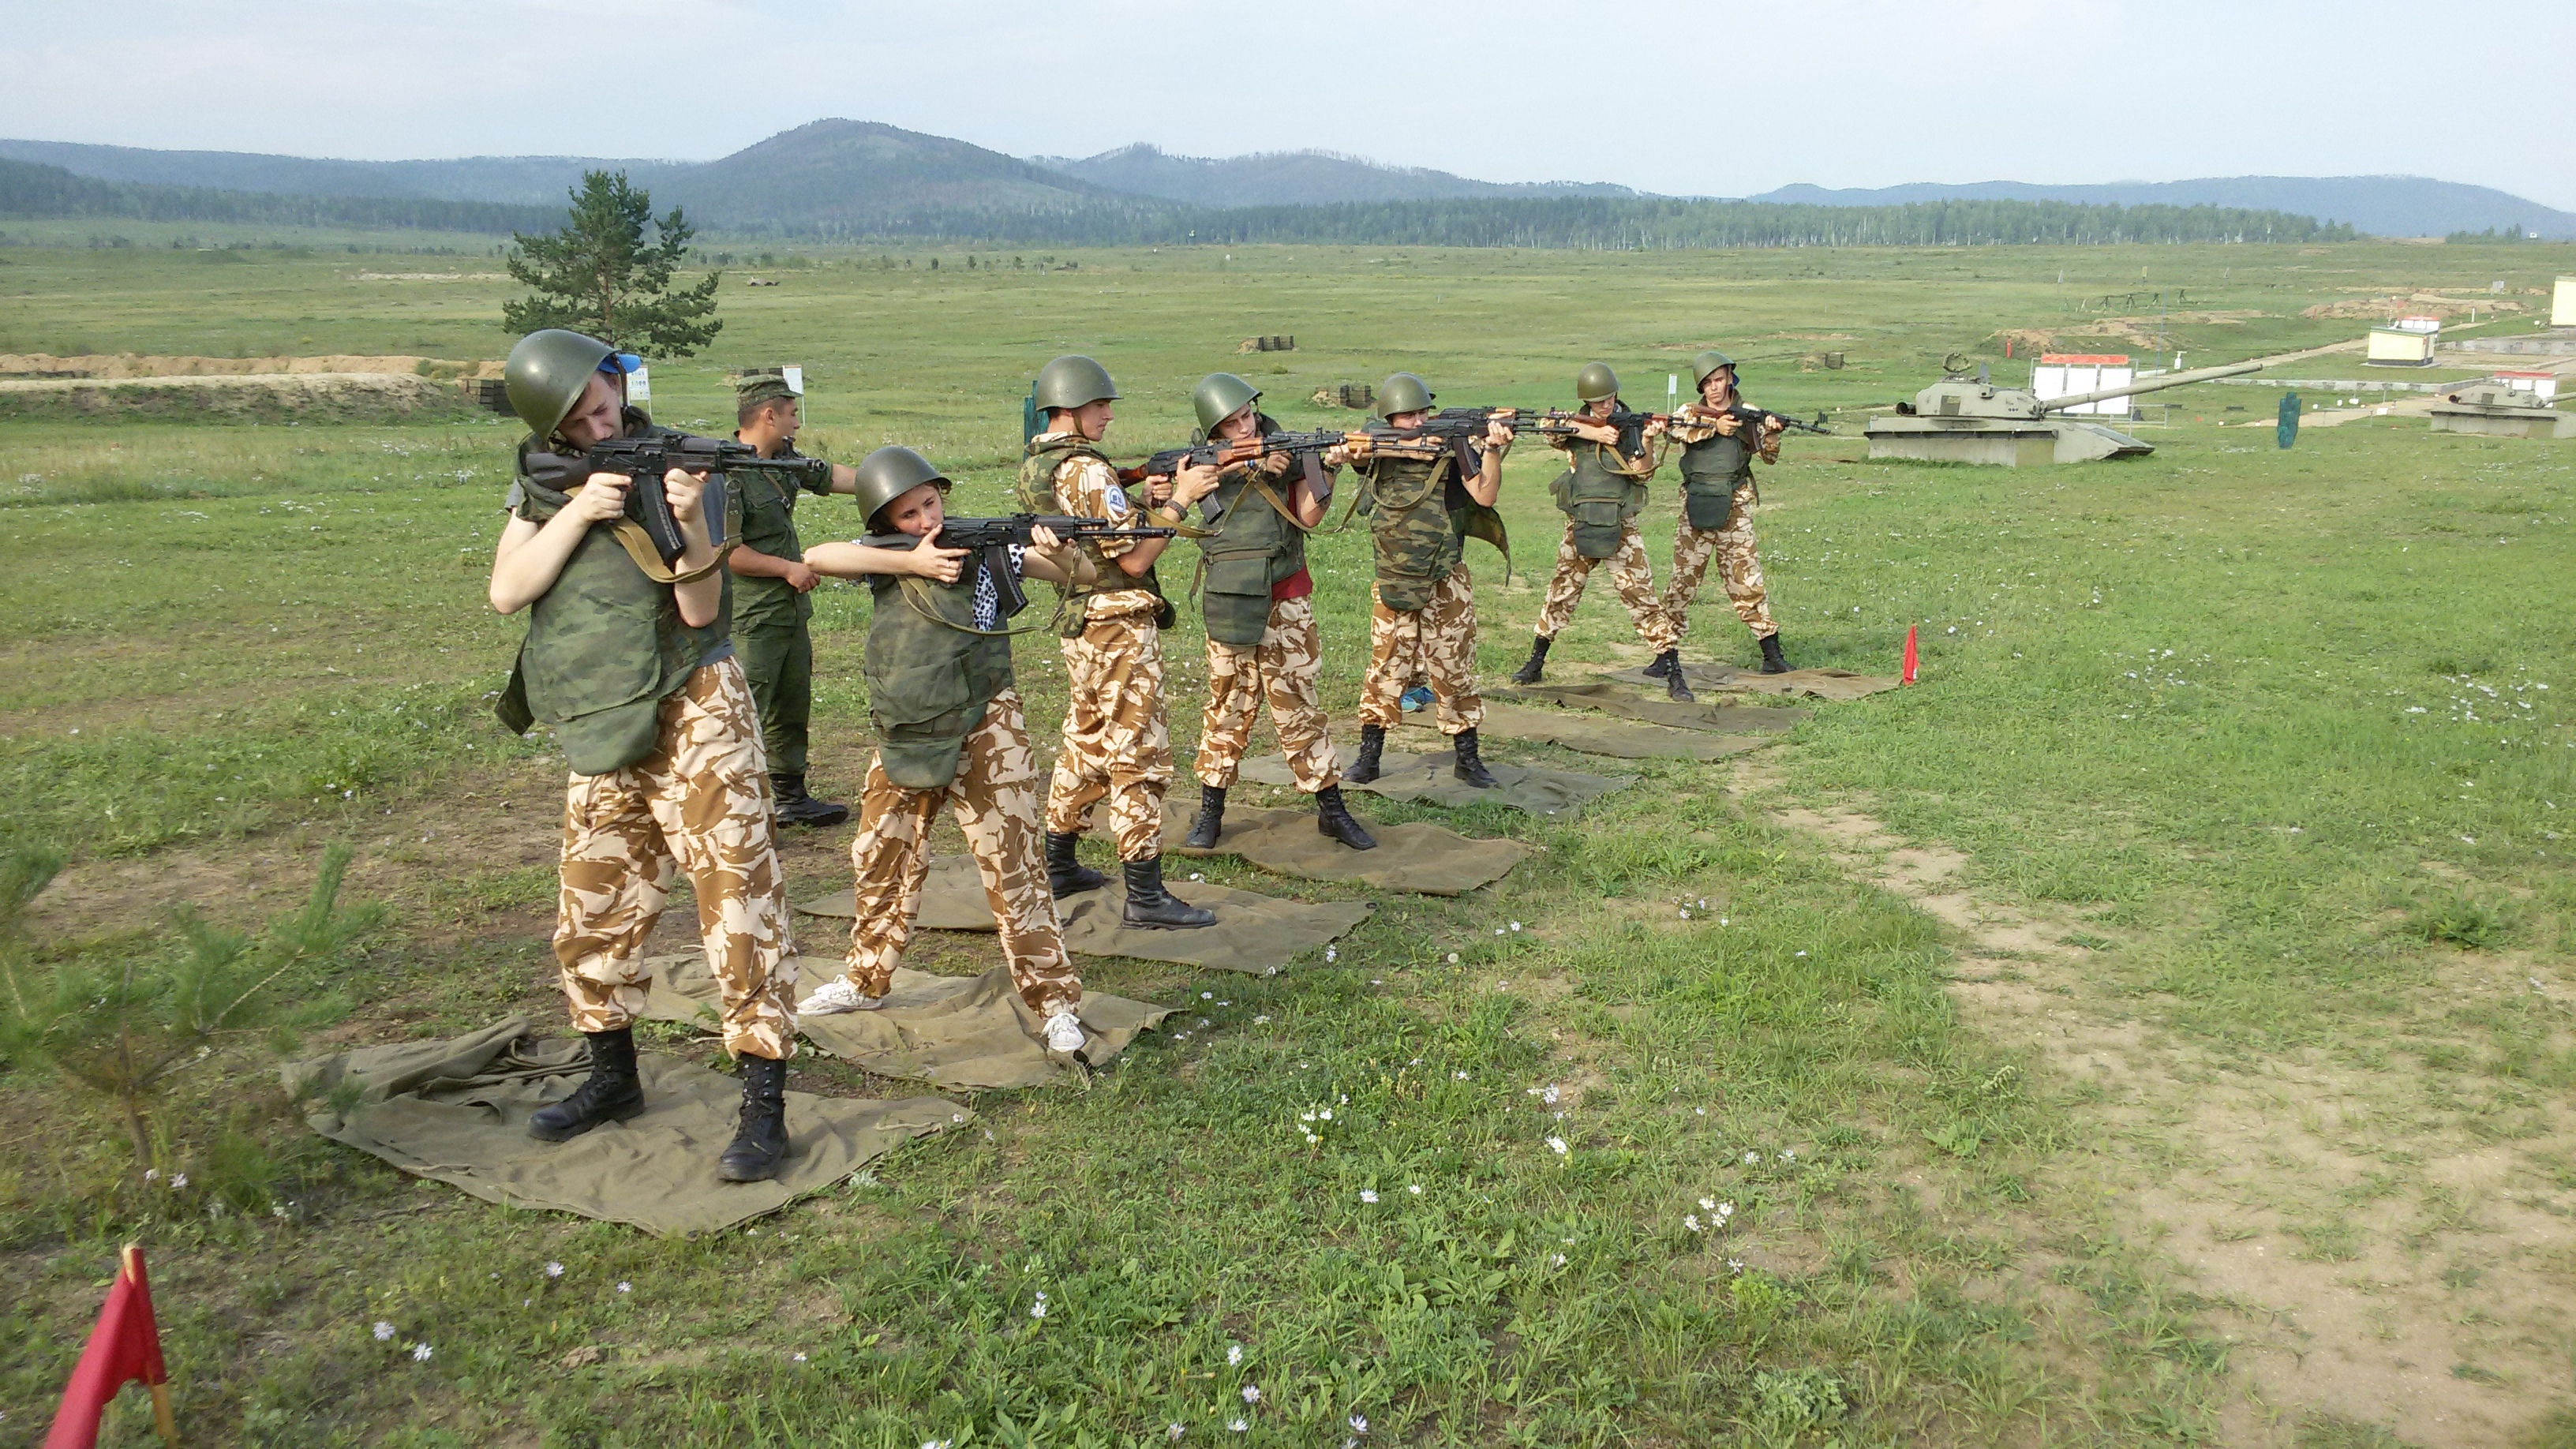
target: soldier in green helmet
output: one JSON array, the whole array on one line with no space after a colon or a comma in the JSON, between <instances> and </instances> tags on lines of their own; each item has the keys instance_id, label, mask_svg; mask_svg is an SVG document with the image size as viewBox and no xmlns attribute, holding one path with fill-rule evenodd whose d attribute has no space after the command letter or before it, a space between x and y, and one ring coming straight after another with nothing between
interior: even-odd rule
<instances>
[{"instance_id":1,"label":"soldier in green helmet","mask_svg":"<svg viewBox=\"0 0 2576 1449\"><path fill-rule=\"evenodd\" d=\"M1066 590L1062 643L1068 698L1062 744L1047 795L1045 848L1052 890L1059 897L1101 887L1106 877L1080 863L1075 849L1096 804L1106 801L1124 877L1123 923L1143 928L1198 928L1214 924L1214 914L1171 895L1161 881L1160 832L1172 761L1160 639L1175 616L1154 568L1168 538L1103 540L1084 545L1098 567L1096 580ZM1042 427L1027 443L1016 492L1022 509L1168 527L1216 487L1216 468L1196 465L1150 487L1144 500L1129 497L1100 448L1119 394L1106 369L1089 357L1064 355L1039 372L1030 395Z\"/></svg>"},{"instance_id":2,"label":"soldier in green helmet","mask_svg":"<svg viewBox=\"0 0 2576 1449\"><path fill-rule=\"evenodd\" d=\"M1199 503L1208 536L1201 539L1209 689L1196 768L1201 785L1201 804L1184 843L1194 848L1214 848L1221 835L1225 804L1265 698L1298 789L1314 797L1320 833L1354 849L1374 849L1376 842L1346 807L1319 692L1320 640L1311 600L1314 585L1305 560L1304 536L1323 521L1334 471L1326 473L1321 495L1303 478L1290 479L1288 454L1275 453L1220 469L1215 489ZM1203 440L1247 446L1280 427L1257 407L1260 391L1234 373L1213 373L1197 384L1192 401Z\"/></svg>"},{"instance_id":3,"label":"soldier in green helmet","mask_svg":"<svg viewBox=\"0 0 2576 1449\"><path fill-rule=\"evenodd\" d=\"M1377 422L1355 445L1326 454L1326 462L1351 466L1365 491L1375 553L1370 662L1363 680L1359 753L1343 779L1361 785L1379 778L1387 728L1400 720L1402 694L1417 676L1426 677L1436 696L1436 724L1452 740L1456 777L1481 789L1500 783L1482 763L1478 733L1483 708L1473 680L1475 629L1473 587L1462 552L1474 510L1490 510L1499 496L1501 464L1514 436L1500 421L1489 424L1472 474L1461 477L1455 455L1440 439L1391 436L1428 420L1435 396L1419 375L1397 372L1376 389Z\"/></svg>"},{"instance_id":4,"label":"soldier in green helmet","mask_svg":"<svg viewBox=\"0 0 2576 1449\"><path fill-rule=\"evenodd\" d=\"M1757 638L1763 674L1789 671L1770 608L1758 556L1752 516L1759 497L1752 462L1777 463L1782 425L1776 417L1749 431L1737 413L1736 365L1725 353L1711 350L1696 355L1692 366L1700 401L1684 408L1670 432L1681 443L1682 515L1677 527L1674 557L1661 605L1677 647L1648 666L1648 672L1679 681L1678 641L1687 628L1687 614L1712 558L1735 612Z\"/></svg>"},{"instance_id":5,"label":"soldier in green helmet","mask_svg":"<svg viewBox=\"0 0 2576 1449\"><path fill-rule=\"evenodd\" d=\"M794 518L798 486L768 473L747 473L736 483L743 507L742 541L727 558L735 580L734 639L759 711L780 824L831 827L848 819L848 806L812 797L807 788L808 740L812 693L811 592L822 576L804 560ZM796 456L795 442L802 420L801 372L772 367L745 370L736 380L737 426L734 437L768 458ZM847 495L855 489L855 470L838 464L831 471L828 492Z\"/></svg>"},{"instance_id":6,"label":"soldier in green helmet","mask_svg":"<svg viewBox=\"0 0 2576 1449\"><path fill-rule=\"evenodd\" d=\"M562 493L532 479L523 463L532 450L570 455L653 426L625 403L624 377L636 364L596 339L552 328L523 337L504 366L508 399L529 430L492 571L489 600L500 614L530 613L528 630L498 712L519 733L540 719L553 727L570 763L554 950L575 1026L589 1039L591 1076L566 1098L530 1114L531 1135L558 1142L646 1111L631 1031L652 979L642 955L678 869L690 875L704 950L719 990L725 1047L743 1064L744 1100L737 1134L718 1159L718 1176L739 1182L775 1177L788 1152L783 1089L794 1037L795 955L774 838L770 788L754 699L730 640L725 553L739 520L707 518L703 478L674 469L661 481L686 549L668 566L623 513L630 477L599 471Z\"/></svg>"},{"instance_id":7,"label":"soldier in green helmet","mask_svg":"<svg viewBox=\"0 0 2576 1449\"><path fill-rule=\"evenodd\" d=\"M1037 763L1012 671L1011 622L985 557L938 545L950 480L912 448L888 446L871 453L855 470L858 502L869 536L853 542L818 544L805 557L822 574L866 579L875 602L864 662L871 717L882 743L862 789L860 830L852 845L856 908L846 972L799 1003L800 1014L819 1015L880 1008L913 930L928 865L928 835L943 803L951 808L977 864L1013 980L1050 1050L1073 1055L1086 1045L1078 1013L1082 986L1064 946L1043 859ZM1074 589L1096 586L1099 570L1091 560L1039 527L1027 549L1011 549L1006 567Z\"/></svg>"},{"instance_id":8,"label":"soldier in green helmet","mask_svg":"<svg viewBox=\"0 0 2576 1449\"><path fill-rule=\"evenodd\" d=\"M1582 368L1575 384L1580 407L1575 424L1548 440L1567 455L1568 467L1551 489L1567 521L1555 568L1535 626L1530 656L1511 678L1520 685L1539 682L1553 638L1570 622L1592 569L1605 561L1639 635L1663 666L1674 657L1678 638L1655 593L1637 518L1648 498L1647 482L1659 466L1658 446L1663 424L1651 421L1626 433L1606 420L1620 410L1619 382L1609 365L1596 361ZM1682 701L1694 697L1676 669L1665 672L1669 694Z\"/></svg>"}]
</instances>

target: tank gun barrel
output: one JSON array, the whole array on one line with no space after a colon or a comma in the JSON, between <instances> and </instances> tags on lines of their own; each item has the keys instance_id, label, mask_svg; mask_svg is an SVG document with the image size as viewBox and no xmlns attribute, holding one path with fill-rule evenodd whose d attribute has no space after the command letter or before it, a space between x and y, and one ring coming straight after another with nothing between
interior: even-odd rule
<instances>
[{"instance_id":1,"label":"tank gun barrel","mask_svg":"<svg viewBox=\"0 0 2576 1449\"><path fill-rule=\"evenodd\" d=\"M2221 378L2242 375L2261 370L2264 365L2260 360L2237 363L2145 378L2124 386L2046 400L2041 407L2044 413Z\"/></svg>"}]
</instances>

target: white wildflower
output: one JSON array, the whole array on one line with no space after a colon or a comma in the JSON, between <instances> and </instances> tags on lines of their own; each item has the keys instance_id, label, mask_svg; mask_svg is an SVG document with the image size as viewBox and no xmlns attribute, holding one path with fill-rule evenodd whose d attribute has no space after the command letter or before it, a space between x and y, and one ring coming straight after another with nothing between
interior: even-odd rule
<instances>
[{"instance_id":1,"label":"white wildflower","mask_svg":"<svg viewBox=\"0 0 2576 1449\"><path fill-rule=\"evenodd\" d=\"M1248 1431L1249 1426L1246 1420L1239 1417L1229 1422L1228 1427L1231 1432L1241 1433Z\"/></svg>"},{"instance_id":2,"label":"white wildflower","mask_svg":"<svg viewBox=\"0 0 2576 1449\"><path fill-rule=\"evenodd\" d=\"M144 1180L148 1183L157 1182L161 1175L158 1168L150 1168L144 1175Z\"/></svg>"},{"instance_id":3,"label":"white wildflower","mask_svg":"<svg viewBox=\"0 0 2576 1449\"><path fill-rule=\"evenodd\" d=\"M1551 1266L1561 1267L1565 1265L1567 1261L1566 1255L1560 1252L1552 1254L1550 1260Z\"/></svg>"},{"instance_id":4,"label":"white wildflower","mask_svg":"<svg viewBox=\"0 0 2576 1449\"><path fill-rule=\"evenodd\" d=\"M387 1321L377 1321L373 1326L373 1336L378 1342L389 1341L394 1337L396 1331L394 1325Z\"/></svg>"},{"instance_id":5,"label":"white wildflower","mask_svg":"<svg viewBox=\"0 0 2576 1449\"><path fill-rule=\"evenodd\" d=\"M1523 930L1523 924L1518 921L1513 921L1509 923L1509 929L1513 932L1517 933Z\"/></svg>"},{"instance_id":6,"label":"white wildflower","mask_svg":"<svg viewBox=\"0 0 2576 1449\"><path fill-rule=\"evenodd\" d=\"M1694 1233L1702 1232L1702 1226L1696 1215L1686 1214L1681 1222L1687 1231Z\"/></svg>"},{"instance_id":7,"label":"white wildflower","mask_svg":"<svg viewBox=\"0 0 2576 1449\"><path fill-rule=\"evenodd\" d=\"M807 1361L807 1354L801 1351L793 1354L793 1362L802 1363Z\"/></svg>"},{"instance_id":8,"label":"white wildflower","mask_svg":"<svg viewBox=\"0 0 2576 1449\"><path fill-rule=\"evenodd\" d=\"M1369 1427L1369 1422L1363 1415L1355 1413L1348 1418L1348 1425L1355 1434L1367 1434Z\"/></svg>"},{"instance_id":9,"label":"white wildflower","mask_svg":"<svg viewBox=\"0 0 2576 1449\"><path fill-rule=\"evenodd\" d=\"M1447 953L1447 964L1457 964L1459 960L1459 955L1455 952Z\"/></svg>"},{"instance_id":10,"label":"white wildflower","mask_svg":"<svg viewBox=\"0 0 2576 1449\"><path fill-rule=\"evenodd\" d=\"M1227 1362L1229 1366L1239 1366L1243 1358L1243 1350L1240 1344L1230 1344L1227 1351Z\"/></svg>"},{"instance_id":11,"label":"white wildflower","mask_svg":"<svg viewBox=\"0 0 2576 1449\"><path fill-rule=\"evenodd\" d=\"M1745 1265L1741 1259L1727 1259L1727 1265L1731 1272L1741 1274Z\"/></svg>"},{"instance_id":12,"label":"white wildflower","mask_svg":"<svg viewBox=\"0 0 2576 1449\"><path fill-rule=\"evenodd\" d=\"M1246 1404L1257 1404L1262 1397L1260 1388L1253 1385L1245 1385L1241 1390L1241 1397Z\"/></svg>"},{"instance_id":13,"label":"white wildflower","mask_svg":"<svg viewBox=\"0 0 2576 1449\"><path fill-rule=\"evenodd\" d=\"M1553 1136L1547 1139L1547 1146L1559 1156L1568 1155L1570 1148L1563 1138Z\"/></svg>"},{"instance_id":14,"label":"white wildflower","mask_svg":"<svg viewBox=\"0 0 2576 1449\"><path fill-rule=\"evenodd\" d=\"M175 1190L184 1190L188 1184L188 1175L184 1172L180 1172L173 1175L170 1186Z\"/></svg>"},{"instance_id":15,"label":"white wildflower","mask_svg":"<svg viewBox=\"0 0 2576 1449\"><path fill-rule=\"evenodd\" d=\"M556 1261L549 1261L545 1266L544 1272L548 1278L560 1278L565 1271L564 1265Z\"/></svg>"},{"instance_id":16,"label":"white wildflower","mask_svg":"<svg viewBox=\"0 0 2576 1449\"><path fill-rule=\"evenodd\" d=\"M1743 1161L1748 1166L1759 1164L1760 1159L1760 1153L1749 1151L1745 1154Z\"/></svg>"},{"instance_id":17,"label":"white wildflower","mask_svg":"<svg viewBox=\"0 0 2576 1449\"><path fill-rule=\"evenodd\" d=\"M1379 1200L1377 1192L1372 1189L1363 1189L1359 1195L1361 1202L1365 1204L1376 1204Z\"/></svg>"},{"instance_id":18,"label":"white wildflower","mask_svg":"<svg viewBox=\"0 0 2576 1449\"><path fill-rule=\"evenodd\" d=\"M1708 1211L1714 1211L1717 1205L1714 1199L1707 1197L1699 1198L1699 1204L1702 1209Z\"/></svg>"},{"instance_id":19,"label":"white wildflower","mask_svg":"<svg viewBox=\"0 0 2576 1449\"><path fill-rule=\"evenodd\" d=\"M1168 1425L1166 1433L1168 1441L1177 1442L1185 1436L1186 1432L1185 1426L1176 1422Z\"/></svg>"},{"instance_id":20,"label":"white wildflower","mask_svg":"<svg viewBox=\"0 0 2576 1449\"><path fill-rule=\"evenodd\" d=\"M1545 1104L1554 1105L1560 1099L1560 1089L1555 1085L1551 1084L1545 1088L1541 1094L1542 1100Z\"/></svg>"},{"instance_id":21,"label":"white wildflower","mask_svg":"<svg viewBox=\"0 0 2576 1449\"><path fill-rule=\"evenodd\" d=\"M432 1347L424 1342L414 1344L411 1356L415 1362L426 1362L432 1357L433 1353Z\"/></svg>"},{"instance_id":22,"label":"white wildflower","mask_svg":"<svg viewBox=\"0 0 2576 1449\"><path fill-rule=\"evenodd\" d=\"M1453 1076L1455 1080L1467 1080L1469 1075L1465 1070L1454 1071Z\"/></svg>"},{"instance_id":23,"label":"white wildflower","mask_svg":"<svg viewBox=\"0 0 2576 1449\"><path fill-rule=\"evenodd\" d=\"M1417 1196L1423 1195L1425 1188L1419 1183L1409 1184L1408 1192ZM2535 979L2535 987L2539 983Z\"/></svg>"}]
</instances>

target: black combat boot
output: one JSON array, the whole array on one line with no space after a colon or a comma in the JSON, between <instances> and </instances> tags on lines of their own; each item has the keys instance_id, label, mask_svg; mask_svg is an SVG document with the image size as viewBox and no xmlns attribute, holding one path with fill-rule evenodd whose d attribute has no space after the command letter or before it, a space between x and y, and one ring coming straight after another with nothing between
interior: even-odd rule
<instances>
[{"instance_id":1,"label":"black combat boot","mask_svg":"<svg viewBox=\"0 0 2576 1449\"><path fill-rule=\"evenodd\" d=\"M1075 852L1080 838L1079 834L1047 832L1044 850L1052 895L1060 897L1100 888L1106 883L1106 875L1080 863Z\"/></svg>"},{"instance_id":2,"label":"black combat boot","mask_svg":"<svg viewBox=\"0 0 2576 1449\"><path fill-rule=\"evenodd\" d=\"M786 1061L754 1057L742 1057L743 1100L737 1134L718 1160L717 1176L725 1181L750 1182L772 1179L782 1170L790 1147L785 1124L784 1094L787 1068Z\"/></svg>"},{"instance_id":3,"label":"black combat boot","mask_svg":"<svg viewBox=\"0 0 2576 1449\"><path fill-rule=\"evenodd\" d=\"M1453 737L1455 756L1453 772L1457 778L1479 789L1497 788L1500 782L1486 767L1481 759L1478 732L1472 728L1461 732Z\"/></svg>"},{"instance_id":4,"label":"black combat boot","mask_svg":"<svg viewBox=\"0 0 2576 1449\"><path fill-rule=\"evenodd\" d=\"M838 826L848 818L849 808L844 804L816 799L809 794L804 774L773 773L771 777L778 824L818 827Z\"/></svg>"},{"instance_id":5,"label":"black combat boot","mask_svg":"<svg viewBox=\"0 0 2576 1449\"><path fill-rule=\"evenodd\" d=\"M1186 847L1194 849L1213 849L1220 838L1227 795L1227 789L1202 784L1199 810L1183 842Z\"/></svg>"},{"instance_id":6,"label":"black combat boot","mask_svg":"<svg viewBox=\"0 0 2576 1449\"><path fill-rule=\"evenodd\" d=\"M1180 929L1205 927L1215 924L1215 913L1194 906L1170 894L1163 885L1159 856L1122 864L1126 891L1121 923L1127 926L1154 929Z\"/></svg>"},{"instance_id":7,"label":"black combat boot","mask_svg":"<svg viewBox=\"0 0 2576 1449\"><path fill-rule=\"evenodd\" d=\"M555 1143L572 1139L603 1123L629 1119L645 1111L631 1030L623 1028L614 1031L586 1034L590 1046L591 1072L587 1080L567 1098L533 1112L529 1119L530 1136Z\"/></svg>"},{"instance_id":8,"label":"black combat boot","mask_svg":"<svg viewBox=\"0 0 2576 1449\"><path fill-rule=\"evenodd\" d=\"M1552 635L1534 635L1530 654L1523 664L1509 677L1514 684L1528 685L1540 682L1543 675L1544 664L1552 642Z\"/></svg>"},{"instance_id":9,"label":"black combat boot","mask_svg":"<svg viewBox=\"0 0 2576 1449\"><path fill-rule=\"evenodd\" d=\"M1759 643L1763 662L1759 672L1766 674L1778 674L1791 672L1792 667L1785 658L1777 633L1760 638Z\"/></svg>"},{"instance_id":10,"label":"black combat boot","mask_svg":"<svg viewBox=\"0 0 2576 1449\"><path fill-rule=\"evenodd\" d=\"M1342 772L1344 782L1355 784L1365 784L1379 779L1381 772L1381 761L1385 740L1385 727L1376 725L1362 725L1358 756L1352 765Z\"/></svg>"},{"instance_id":11,"label":"black combat boot","mask_svg":"<svg viewBox=\"0 0 2576 1449\"><path fill-rule=\"evenodd\" d=\"M1669 699L1682 702L1695 702L1695 695L1687 684L1684 670L1679 659L1679 651L1676 647L1662 652L1644 671L1648 676L1659 677L1665 680Z\"/></svg>"},{"instance_id":12,"label":"black combat boot","mask_svg":"<svg viewBox=\"0 0 2576 1449\"><path fill-rule=\"evenodd\" d=\"M1348 809L1340 789L1337 785L1327 787L1317 792L1315 798L1319 833L1355 850L1376 849L1377 843Z\"/></svg>"}]
</instances>

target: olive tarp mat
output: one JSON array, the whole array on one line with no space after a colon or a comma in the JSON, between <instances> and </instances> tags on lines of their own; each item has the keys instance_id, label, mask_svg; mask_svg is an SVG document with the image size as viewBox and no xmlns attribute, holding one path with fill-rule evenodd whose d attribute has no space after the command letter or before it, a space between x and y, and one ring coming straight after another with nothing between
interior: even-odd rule
<instances>
[{"instance_id":1,"label":"olive tarp mat","mask_svg":"<svg viewBox=\"0 0 2576 1449\"><path fill-rule=\"evenodd\" d=\"M647 1108L636 1118L599 1127L566 1143L544 1143L527 1135L528 1114L570 1094L589 1073L588 1043L578 1038L538 1040L528 1020L513 1015L481 1031L452 1039L375 1046L288 1064L281 1071L290 1094L313 1094L307 1122L322 1136L385 1160L403 1172L449 1184L478 1199L517 1207L565 1211L670 1236L724 1229L842 1181L903 1142L964 1122L966 1108L933 1095L885 1102L787 1093L790 1156L781 1177L757 1184L719 1181L715 1162L736 1131L742 1096L739 1082L703 1066L649 1053L638 1054ZM358 1102L344 1114L328 1098L349 1085L359 1089Z\"/></svg>"},{"instance_id":2,"label":"olive tarp mat","mask_svg":"<svg viewBox=\"0 0 2576 1449\"><path fill-rule=\"evenodd\" d=\"M1282 967L1297 953L1336 940L1367 918L1373 908L1364 902L1305 903L1207 883L1171 879L1167 868L1166 888L1174 895L1217 914L1214 926L1180 930L1133 929L1122 926L1124 887L1114 874L1107 886L1058 901L1066 949L1081 955L1122 957L1260 974ZM971 860L964 857L934 857L924 886L918 925L934 929L992 931L996 927ZM851 919L855 909L852 890L797 907L807 915Z\"/></svg>"},{"instance_id":3,"label":"olive tarp mat","mask_svg":"<svg viewBox=\"0 0 2576 1449\"><path fill-rule=\"evenodd\" d=\"M974 977L950 977L897 968L886 1006L879 1010L798 1018L800 1034L826 1052L879 1075L922 1080L961 1090L1037 1086L1058 1079L1071 1063L1046 1048L1040 1038L1044 1022L1022 1001L1002 965ZM655 984L647 999L647 1016L712 1027L718 992L701 952L648 958ZM1098 992L1087 992L1077 1011L1088 1039L1078 1056L1083 1065L1100 1068L1173 1011ZM826 981L838 966L829 957L810 958L798 988L801 994Z\"/></svg>"},{"instance_id":4,"label":"olive tarp mat","mask_svg":"<svg viewBox=\"0 0 2576 1449\"><path fill-rule=\"evenodd\" d=\"M1480 736L1556 744L1578 752L1627 759L1675 758L1710 762L1730 757L1775 743L1777 736L1765 734L1720 735L1553 709L1544 709L1487 701L1479 728ZM1403 715L1404 725L1436 729L1438 720L1429 710Z\"/></svg>"},{"instance_id":5,"label":"olive tarp mat","mask_svg":"<svg viewBox=\"0 0 2576 1449\"><path fill-rule=\"evenodd\" d=\"M1727 665L1685 664L1684 681L1695 691L1754 693L1842 702L1897 688L1901 681L1894 676L1870 676L1829 668L1798 669L1772 676ZM1600 676L1617 682L1664 689L1664 681L1642 674L1642 667Z\"/></svg>"},{"instance_id":6,"label":"olive tarp mat","mask_svg":"<svg viewBox=\"0 0 2576 1449\"><path fill-rule=\"evenodd\" d=\"M1167 856L1233 855L1272 873L1298 878L1361 883L1380 889L1452 897L1491 883L1532 852L1529 846L1511 840L1470 838L1426 821L1393 825L1364 821L1379 847L1357 852L1319 834L1312 809L1228 806L1216 848L1196 851L1181 845L1193 815L1175 802L1167 810L1162 840Z\"/></svg>"},{"instance_id":7,"label":"olive tarp mat","mask_svg":"<svg viewBox=\"0 0 2576 1449\"><path fill-rule=\"evenodd\" d=\"M1401 801L1425 801L1454 809L1493 802L1547 817L1571 819L1586 802L1634 783L1635 776L1604 776L1489 760L1484 763L1499 782L1496 788L1480 789L1454 778L1454 752L1412 753L1388 750L1381 757L1381 777L1364 785L1344 781L1347 789L1372 792ZM1275 755L1244 761L1238 778L1257 784L1287 786L1294 783L1285 757ZM1338 752L1338 763L1346 769L1353 755L1347 748Z\"/></svg>"},{"instance_id":8,"label":"olive tarp mat","mask_svg":"<svg viewBox=\"0 0 2576 1449\"><path fill-rule=\"evenodd\" d=\"M1663 681L1655 680L1655 697L1644 697L1622 684L1599 682L1575 685L1537 685L1496 692L1496 697L1508 700L1536 700L1578 708L1587 708L1670 727L1725 735L1785 733L1813 713L1807 709L1680 702L1662 696Z\"/></svg>"}]
</instances>

